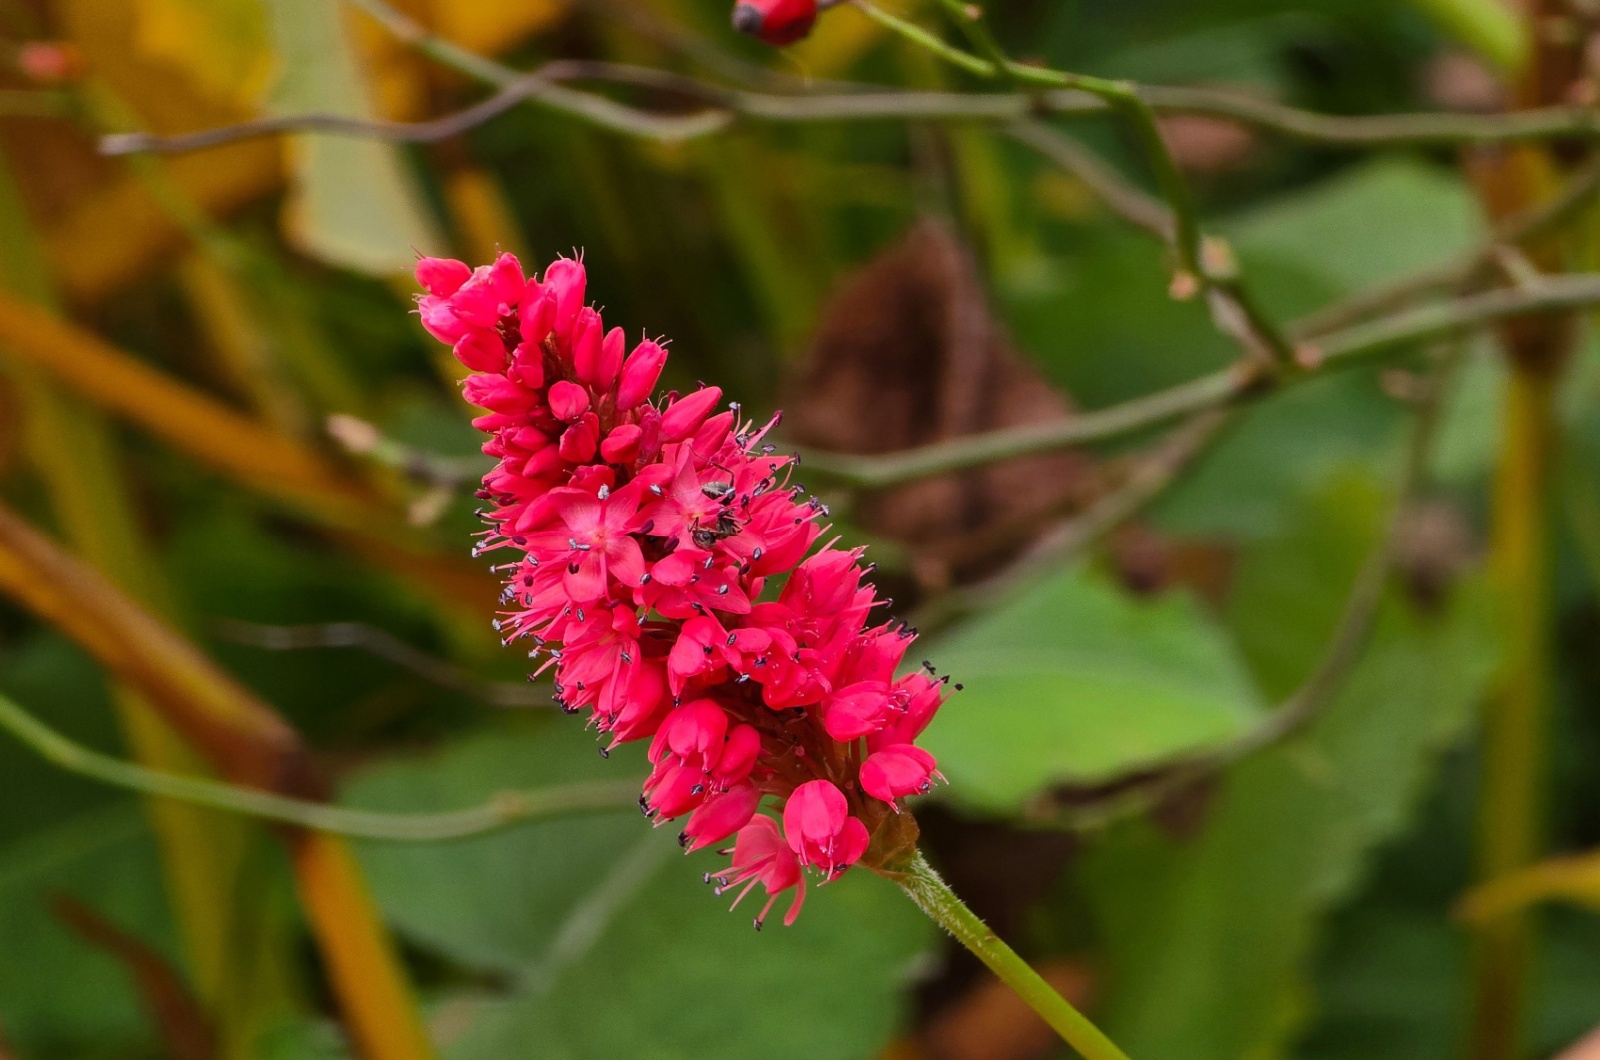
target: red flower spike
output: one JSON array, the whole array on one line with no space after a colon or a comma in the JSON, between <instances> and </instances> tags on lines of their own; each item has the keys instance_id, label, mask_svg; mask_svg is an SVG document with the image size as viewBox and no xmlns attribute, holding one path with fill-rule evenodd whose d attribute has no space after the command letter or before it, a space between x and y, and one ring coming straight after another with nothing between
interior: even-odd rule
<instances>
[{"instance_id":1,"label":"red flower spike","mask_svg":"<svg viewBox=\"0 0 1600 1060\"><path fill-rule=\"evenodd\" d=\"M418 265L421 321L472 373L462 387L497 465L482 480L489 530L475 552L510 549L499 630L506 641L532 637L554 675L557 700L617 743L651 740L643 806L657 824L686 816L680 840L693 851L737 836L721 886L766 887L769 898L757 926L781 892L797 891L784 923L799 913L808 866L830 879L865 857L875 828L889 851L903 850L907 826L890 829L902 798L926 790L938 775L933 757L913 744L942 702L943 684L924 672L894 677L912 637L908 630L871 623L877 599L864 579L860 553L825 545L812 556L824 510L789 487L790 461L761 443L768 430L718 410L719 388L652 399L668 353L661 344L646 340L624 356L624 337L584 303L587 276L581 262L560 258L538 279L527 279L515 257L473 270L460 263L426 257ZM768 578L787 576L778 598L762 599ZM760 810L780 809L784 826Z\"/></svg>"}]
</instances>

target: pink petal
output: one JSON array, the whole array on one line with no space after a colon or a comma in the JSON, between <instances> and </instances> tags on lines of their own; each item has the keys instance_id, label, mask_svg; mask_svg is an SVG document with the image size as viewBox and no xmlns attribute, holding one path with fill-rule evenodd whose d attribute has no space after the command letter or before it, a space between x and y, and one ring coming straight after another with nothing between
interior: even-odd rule
<instances>
[{"instance_id":1,"label":"pink petal","mask_svg":"<svg viewBox=\"0 0 1600 1060\"><path fill-rule=\"evenodd\" d=\"M862 791L892 806L897 798L924 790L936 765L935 757L925 750L910 744L898 744L880 750L868 756L861 766L859 776Z\"/></svg>"}]
</instances>

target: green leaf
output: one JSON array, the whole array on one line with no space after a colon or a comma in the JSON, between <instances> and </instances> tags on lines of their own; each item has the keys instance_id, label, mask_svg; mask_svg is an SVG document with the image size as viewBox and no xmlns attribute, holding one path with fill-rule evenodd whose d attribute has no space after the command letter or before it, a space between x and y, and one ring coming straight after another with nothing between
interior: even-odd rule
<instances>
[{"instance_id":1,"label":"green leaf","mask_svg":"<svg viewBox=\"0 0 1600 1060\"><path fill-rule=\"evenodd\" d=\"M1445 32L1490 61L1503 72L1517 72L1528 60L1531 42L1523 20L1515 6L1502 0L1410 0L1411 5L1424 13Z\"/></svg>"},{"instance_id":2,"label":"green leaf","mask_svg":"<svg viewBox=\"0 0 1600 1060\"><path fill-rule=\"evenodd\" d=\"M1001 289L1008 326L1051 379L1086 407L1097 407L1132 398L1224 366L1237 352L1210 324L1200 300L1180 302L1170 298L1163 251L1146 237L1121 227L1085 226L1072 253L1053 263L1058 282L1042 287Z\"/></svg>"},{"instance_id":3,"label":"green leaf","mask_svg":"<svg viewBox=\"0 0 1600 1060\"><path fill-rule=\"evenodd\" d=\"M1246 275L1259 286L1263 299L1282 313L1301 313L1315 308L1315 304L1285 304L1298 300L1279 296L1279 274L1286 269L1322 282L1329 298L1344 295L1379 282L1452 259L1471 250L1484 235L1484 223L1475 199L1458 175L1403 155L1389 155L1355 166L1317 184L1277 198L1225 221L1220 228L1237 252ZM1297 279L1298 294L1309 293Z\"/></svg>"},{"instance_id":4,"label":"green leaf","mask_svg":"<svg viewBox=\"0 0 1600 1060\"><path fill-rule=\"evenodd\" d=\"M1038 791L1056 783L1101 781L1180 753L1221 742L1248 725L1263 705L1223 630L1206 617L1186 593L1174 591L1152 601L1133 598L1087 567L1067 568L942 640L928 654L965 686L940 712L924 740L950 781L947 797L980 811L1011 812Z\"/></svg>"},{"instance_id":5,"label":"green leaf","mask_svg":"<svg viewBox=\"0 0 1600 1060\"><path fill-rule=\"evenodd\" d=\"M366 138L303 134L294 140L295 187L285 214L288 235L304 251L337 265L380 276L409 272L418 253L435 254L442 243L398 151L391 145ZM341 6L318 0L268 0L272 30L284 71L273 92L274 108L284 113L330 112L368 119L372 113L346 31Z\"/></svg>"},{"instance_id":6,"label":"green leaf","mask_svg":"<svg viewBox=\"0 0 1600 1060\"><path fill-rule=\"evenodd\" d=\"M683 859L670 826L654 831L634 813L559 821L443 847L364 846L360 853L375 893L389 917L407 936L461 964L494 972L511 985L502 995L455 996L451 1020L466 1030L446 1051L455 1060L531 1055L547 1058L701 1057L713 1046L721 1055L772 1058L873 1055L898 1025L909 971L929 944L930 926L893 886L862 871L809 892L799 921L785 929L776 914L761 934L750 929L760 888L732 916L700 877L727 864L710 851ZM592 735L572 720L550 719L469 739L436 756L385 765L359 780L347 795L354 804L391 809L461 806L502 788L606 776L645 775L638 746L621 749L604 763L595 756Z\"/></svg>"},{"instance_id":7,"label":"green leaf","mask_svg":"<svg viewBox=\"0 0 1600 1060\"><path fill-rule=\"evenodd\" d=\"M1436 613L1421 613L1393 594L1383 604L1372 641L1327 713L1304 734L1241 763L1226 779L1200 835L1188 841L1171 838L1142 822L1122 827L1092 851L1083 873L1108 947L1116 988L1109 1014L1110 1033L1132 1054L1183 1060L1278 1056L1306 1006L1302 968L1322 913L1353 889L1373 848L1404 826L1431 774L1435 754L1461 733L1495 666L1496 648L1486 590L1480 581L1458 583L1448 604ZM1284 683L1292 660L1300 673L1311 665L1332 618L1328 608L1304 608L1306 601L1343 595L1357 513L1369 513L1364 538L1370 544L1379 529L1373 488L1344 480L1303 509L1295 531L1246 557L1232 613L1259 616L1240 627L1242 643L1271 685Z\"/></svg>"},{"instance_id":8,"label":"green leaf","mask_svg":"<svg viewBox=\"0 0 1600 1060\"><path fill-rule=\"evenodd\" d=\"M1229 219L1218 227L1232 242L1257 294L1279 320L1301 315L1368 285L1445 261L1476 246L1484 230L1478 206L1458 177L1406 157L1388 155ZM1400 415L1396 403L1377 388L1377 369L1362 369L1296 387L1243 411L1237 424L1191 474L1182 479L1156 511L1157 518L1168 530L1189 535L1229 535L1256 538L1282 533L1298 497L1338 466L1360 462L1376 468L1384 457Z\"/></svg>"}]
</instances>

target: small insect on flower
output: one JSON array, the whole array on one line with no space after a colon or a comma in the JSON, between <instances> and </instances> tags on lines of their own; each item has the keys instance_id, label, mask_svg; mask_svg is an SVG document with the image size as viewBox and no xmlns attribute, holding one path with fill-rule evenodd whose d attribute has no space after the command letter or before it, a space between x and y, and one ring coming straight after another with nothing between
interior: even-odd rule
<instances>
[{"instance_id":1,"label":"small insect on flower","mask_svg":"<svg viewBox=\"0 0 1600 1060\"><path fill-rule=\"evenodd\" d=\"M739 0L732 10L731 23L737 31L772 45L781 47L797 42L809 34L819 13L819 0Z\"/></svg>"},{"instance_id":2,"label":"small insect on flower","mask_svg":"<svg viewBox=\"0 0 1600 1060\"><path fill-rule=\"evenodd\" d=\"M621 328L605 331L598 312L584 303L586 276L582 262L558 258L540 278L528 278L513 255L474 270L455 260L423 259L417 269L421 323L471 371L462 388L497 464L482 480L488 530L474 553L509 549L498 629L506 643L529 637L554 673L557 701L610 738L600 754L623 742L648 740L650 771L639 806L654 826L685 817L678 839L689 853L733 838L731 867L706 877L745 893L758 882L769 895L758 928L780 892L796 891L784 923L799 913L808 869L829 881L857 863L899 872L915 841L915 824L900 804L940 779L933 756L914 744L942 702L944 684L923 671L895 676L915 633L887 622L872 625L879 601L856 551L816 545L827 510L787 481L795 463L762 442L775 423L741 422L737 405L717 414L720 388L653 396L667 354L663 345L645 340L628 353ZM777 0L760 4L761 32L785 37L808 29L817 7ZM781 591L766 593L768 579L786 576Z\"/></svg>"}]
</instances>

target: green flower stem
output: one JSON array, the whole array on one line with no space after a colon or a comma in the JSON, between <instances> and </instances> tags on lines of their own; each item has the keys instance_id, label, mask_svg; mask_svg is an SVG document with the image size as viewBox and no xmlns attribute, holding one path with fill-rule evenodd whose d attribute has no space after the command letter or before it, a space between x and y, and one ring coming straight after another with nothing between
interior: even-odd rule
<instances>
[{"instance_id":1,"label":"green flower stem","mask_svg":"<svg viewBox=\"0 0 1600 1060\"><path fill-rule=\"evenodd\" d=\"M409 814L356 810L281 796L263 791L145 768L86 748L50 728L7 697L0 695L0 727L58 767L84 777L147 795L178 800L294 826L361 839L396 842L439 842L473 837L519 825L575 814L613 812L636 805L637 785L603 782L564 785L534 790L501 792L480 806L455 811Z\"/></svg>"},{"instance_id":2,"label":"green flower stem","mask_svg":"<svg viewBox=\"0 0 1600 1060\"><path fill-rule=\"evenodd\" d=\"M959 898L925 860L919 850L907 871L895 881L928 916L950 933L1011 988L1071 1046L1086 1060L1128 1060L1126 1054L989 929Z\"/></svg>"},{"instance_id":3,"label":"green flower stem","mask_svg":"<svg viewBox=\"0 0 1600 1060\"><path fill-rule=\"evenodd\" d=\"M941 0L941 4L947 14L977 52L997 69L1003 79L1015 83L1018 77L1009 69L1009 61L986 24L982 9L966 0Z\"/></svg>"}]
</instances>

